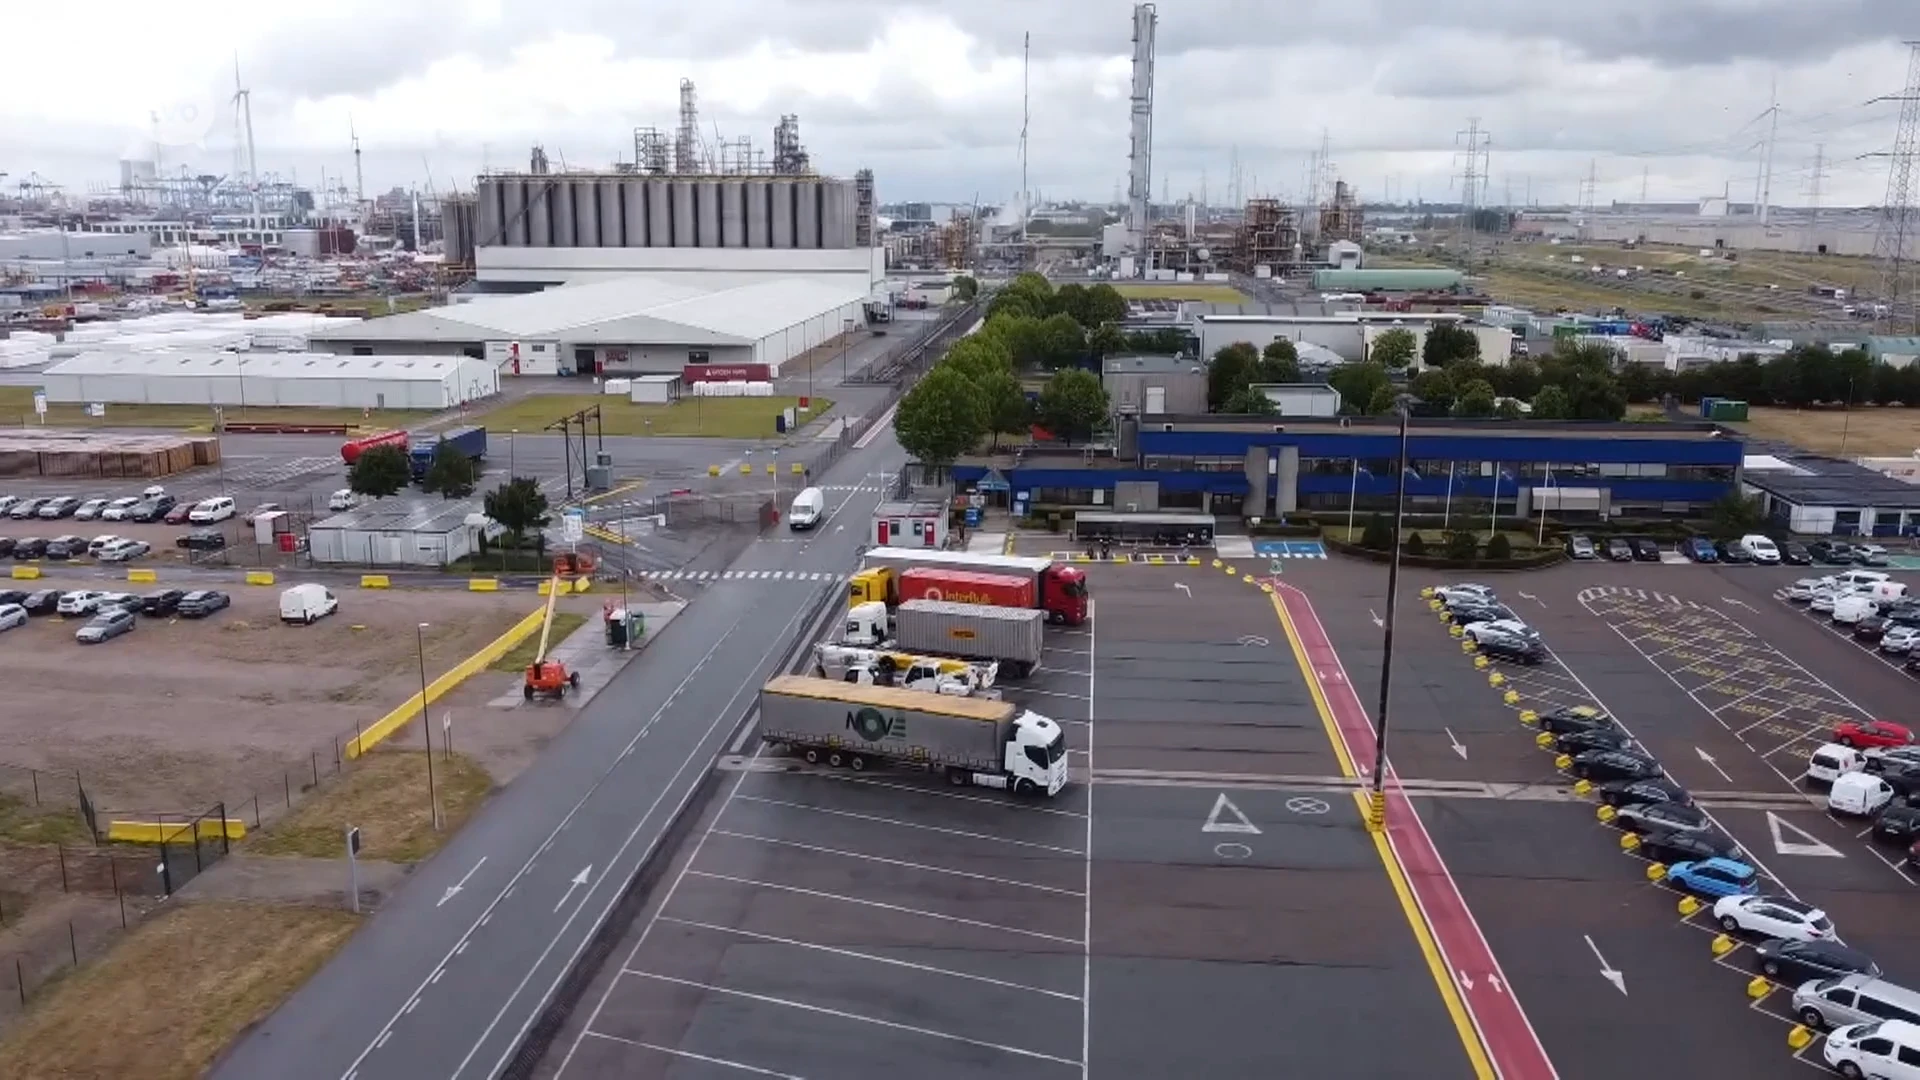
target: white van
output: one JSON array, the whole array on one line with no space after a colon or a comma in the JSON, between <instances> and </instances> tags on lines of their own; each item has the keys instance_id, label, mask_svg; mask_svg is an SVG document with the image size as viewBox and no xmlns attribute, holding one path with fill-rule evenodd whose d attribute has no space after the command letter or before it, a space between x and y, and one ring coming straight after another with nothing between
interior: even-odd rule
<instances>
[{"instance_id":1,"label":"white van","mask_svg":"<svg viewBox=\"0 0 1920 1080\"><path fill-rule=\"evenodd\" d=\"M1833 743L1827 743L1816 748L1810 756L1806 774L1808 780L1831 784L1848 774L1863 771L1866 767L1866 760L1863 754L1852 748Z\"/></svg>"},{"instance_id":2,"label":"white van","mask_svg":"<svg viewBox=\"0 0 1920 1080\"><path fill-rule=\"evenodd\" d=\"M1920 1024L1902 1019L1876 1019L1834 1031L1825 1042L1822 1053L1828 1065L1843 1076L1875 1077L1879 1080L1920 1080Z\"/></svg>"},{"instance_id":3,"label":"white van","mask_svg":"<svg viewBox=\"0 0 1920 1080\"><path fill-rule=\"evenodd\" d=\"M1778 564L1781 560L1780 551L1770 538L1759 534L1750 534L1739 540L1739 546L1758 564Z\"/></svg>"},{"instance_id":4,"label":"white van","mask_svg":"<svg viewBox=\"0 0 1920 1080\"><path fill-rule=\"evenodd\" d=\"M292 586L284 591L280 599L280 616L283 622L309 624L337 611L338 601L331 592L322 585L309 583Z\"/></svg>"},{"instance_id":5,"label":"white van","mask_svg":"<svg viewBox=\"0 0 1920 1080\"><path fill-rule=\"evenodd\" d=\"M810 530L822 521L825 515L825 501L824 492L819 487L807 487L795 497L789 512L789 524L792 531Z\"/></svg>"},{"instance_id":6,"label":"white van","mask_svg":"<svg viewBox=\"0 0 1920 1080\"><path fill-rule=\"evenodd\" d=\"M1851 588L1857 586L1870 586L1890 580L1890 575L1884 572L1868 570L1850 570L1839 574L1830 576L1826 580L1839 587Z\"/></svg>"},{"instance_id":7,"label":"white van","mask_svg":"<svg viewBox=\"0 0 1920 1080\"><path fill-rule=\"evenodd\" d=\"M1843 775L1833 782L1827 800L1829 810L1835 813L1858 817L1871 817L1893 800L1893 788L1882 777L1866 772L1851 772Z\"/></svg>"},{"instance_id":8,"label":"white van","mask_svg":"<svg viewBox=\"0 0 1920 1080\"><path fill-rule=\"evenodd\" d=\"M197 524L208 524L220 522L234 517L237 511L235 500L225 495L202 500L193 507L188 516L189 522Z\"/></svg>"}]
</instances>

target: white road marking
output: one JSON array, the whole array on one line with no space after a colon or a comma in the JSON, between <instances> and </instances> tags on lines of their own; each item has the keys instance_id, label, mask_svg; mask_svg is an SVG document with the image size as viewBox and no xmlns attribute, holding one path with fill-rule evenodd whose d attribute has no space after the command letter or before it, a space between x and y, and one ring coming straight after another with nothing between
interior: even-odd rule
<instances>
[{"instance_id":1,"label":"white road marking","mask_svg":"<svg viewBox=\"0 0 1920 1080\"><path fill-rule=\"evenodd\" d=\"M865 907L989 930L1001 933L1067 944L1083 944L1078 940L1059 935L880 901L758 879L692 869L688 875L738 884L752 888L787 892L857 907Z\"/></svg>"}]
</instances>

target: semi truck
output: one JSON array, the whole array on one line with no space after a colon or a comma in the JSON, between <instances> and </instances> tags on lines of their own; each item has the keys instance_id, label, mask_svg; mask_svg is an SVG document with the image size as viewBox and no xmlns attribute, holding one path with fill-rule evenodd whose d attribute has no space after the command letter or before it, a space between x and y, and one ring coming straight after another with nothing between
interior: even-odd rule
<instances>
[{"instance_id":1,"label":"semi truck","mask_svg":"<svg viewBox=\"0 0 1920 1080\"><path fill-rule=\"evenodd\" d=\"M986 573L942 567L919 567L901 572L877 566L861 570L850 580L850 604L878 601L892 607L911 599L947 600L964 603L1023 608L1037 608L1033 579L1016 574Z\"/></svg>"},{"instance_id":2,"label":"semi truck","mask_svg":"<svg viewBox=\"0 0 1920 1080\"><path fill-rule=\"evenodd\" d=\"M806 762L860 770L877 763L916 766L943 773L953 785L974 785L1010 790L1020 795L1058 795L1068 780L1067 754L1062 727L1049 718L1006 701L934 694L890 687L868 686L797 675L782 675L764 685L759 702L759 728L762 741L774 749L799 754Z\"/></svg>"},{"instance_id":3,"label":"semi truck","mask_svg":"<svg viewBox=\"0 0 1920 1080\"><path fill-rule=\"evenodd\" d=\"M948 601L910 600L889 614L884 604L874 602L849 608L841 644L925 655L958 657L970 661L992 661L1011 678L1025 678L1041 661L1046 613L1039 610L952 603Z\"/></svg>"},{"instance_id":4,"label":"semi truck","mask_svg":"<svg viewBox=\"0 0 1920 1080\"><path fill-rule=\"evenodd\" d=\"M978 662L827 643L815 645L815 674L820 677L868 685L895 686L907 689L962 696L989 696L997 678L998 664L992 661Z\"/></svg>"},{"instance_id":5,"label":"semi truck","mask_svg":"<svg viewBox=\"0 0 1920 1080\"><path fill-rule=\"evenodd\" d=\"M412 478L417 482L424 479L441 444L450 445L466 456L477 466L484 458L487 448L487 435L485 427L468 425L451 429L437 436L427 435L414 437L409 453Z\"/></svg>"},{"instance_id":6,"label":"semi truck","mask_svg":"<svg viewBox=\"0 0 1920 1080\"><path fill-rule=\"evenodd\" d=\"M861 576L876 570L895 577L917 569L955 571L1000 577L1017 577L1031 584L1033 599L1030 605L1046 612L1050 621L1065 625L1079 625L1087 619L1089 603L1086 576L1082 570L1050 558L997 555L913 548L879 547L866 551L850 592L850 604L870 602L897 594L899 585L873 575Z\"/></svg>"}]
</instances>

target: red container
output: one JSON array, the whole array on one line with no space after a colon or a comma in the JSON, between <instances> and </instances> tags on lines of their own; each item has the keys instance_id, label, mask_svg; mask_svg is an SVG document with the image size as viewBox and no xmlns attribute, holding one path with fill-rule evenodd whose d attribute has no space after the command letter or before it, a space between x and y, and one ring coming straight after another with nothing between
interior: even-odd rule
<instances>
[{"instance_id":1,"label":"red container","mask_svg":"<svg viewBox=\"0 0 1920 1080\"><path fill-rule=\"evenodd\" d=\"M383 445L393 445L399 447L404 453L409 447L409 434L404 431L394 430L345 442L341 448L341 454L345 463L350 466L354 464L360 454L367 449Z\"/></svg>"},{"instance_id":2,"label":"red container","mask_svg":"<svg viewBox=\"0 0 1920 1080\"><path fill-rule=\"evenodd\" d=\"M281 552L290 553L296 551L296 536L291 532L282 532L277 534L278 547Z\"/></svg>"},{"instance_id":3,"label":"red container","mask_svg":"<svg viewBox=\"0 0 1920 1080\"><path fill-rule=\"evenodd\" d=\"M931 568L915 568L899 574L898 597L899 602L919 599L991 606L1031 608L1036 606L1032 579L1023 577Z\"/></svg>"}]
</instances>

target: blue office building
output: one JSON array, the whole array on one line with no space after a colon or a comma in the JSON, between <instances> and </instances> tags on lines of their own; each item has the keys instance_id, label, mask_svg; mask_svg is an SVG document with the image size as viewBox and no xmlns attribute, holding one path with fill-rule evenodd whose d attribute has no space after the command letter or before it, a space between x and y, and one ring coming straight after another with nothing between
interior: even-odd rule
<instances>
[{"instance_id":1,"label":"blue office building","mask_svg":"<svg viewBox=\"0 0 1920 1080\"><path fill-rule=\"evenodd\" d=\"M1095 506L1123 511L1185 510L1278 520L1291 513L1392 509L1399 449L1396 419L1285 420L1149 415L1122 417L1115 446L1108 450L1029 448L995 461L967 460L954 466L955 481L1008 492L1015 510L1032 505ZM1692 514L1739 487L1744 444L1711 424L1469 420L1438 418L1412 421L1406 488L1409 513L1487 513L1496 498L1500 517L1525 516L1544 510L1566 520Z\"/></svg>"}]
</instances>

